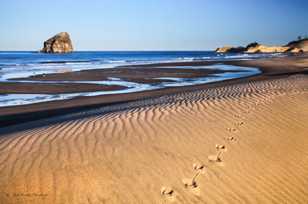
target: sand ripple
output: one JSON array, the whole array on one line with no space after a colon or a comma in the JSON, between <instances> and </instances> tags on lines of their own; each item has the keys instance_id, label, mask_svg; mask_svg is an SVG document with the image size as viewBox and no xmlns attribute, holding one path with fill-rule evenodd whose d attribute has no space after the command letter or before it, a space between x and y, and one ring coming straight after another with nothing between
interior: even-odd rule
<instances>
[{"instance_id":1,"label":"sand ripple","mask_svg":"<svg viewBox=\"0 0 308 204\"><path fill-rule=\"evenodd\" d=\"M308 76L299 75L281 79L245 83L167 96L119 105L107 107L53 119L49 125L3 135L0 138L0 203L166 203L170 202L181 203L308 203L308 144L307 140L308 124Z\"/></svg>"}]
</instances>

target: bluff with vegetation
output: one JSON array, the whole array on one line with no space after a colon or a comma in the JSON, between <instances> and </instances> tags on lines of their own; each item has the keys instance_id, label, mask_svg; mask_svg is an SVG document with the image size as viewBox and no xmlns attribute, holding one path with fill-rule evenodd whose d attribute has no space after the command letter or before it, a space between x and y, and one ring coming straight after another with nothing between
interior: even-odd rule
<instances>
[{"instance_id":1,"label":"bluff with vegetation","mask_svg":"<svg viewBox=\"0 0 308 204\"><path fill-rule=\"evenodd\" d=\"M44 42L44 46L41 51L41 52L48 53L68 53L73 51L73 49L72 42L68 33L66 32L61 32Z\"/></svg>"},{"instance_id":2,"label":"bluff with vegetation","mask_svg":"<svg viewBox=\"0 0 308 204\"><path fill-rule=\"evenodd\" d=\"M296 41L293 41L287 44L288 47L301 49L304 52L308 52L308 38L304 38L306 39L300 39Z\"/></svg>"},{"instance_id":3,"label":"bluff with vegetation","mask_svg":"<svg viewBox=\"0 0 308 204\"><path fill-rule=\"evenodd\" d=\"M215 52L222 53L251 53L249 54L256 53L299 53L308 52L308 38L304 38L306 39L301 39L294 41L291 42L286 45L282 46L268 46L257 43L258 42L251 43L245 47L236 47L226 46L221 48L217 48Z\"/></svg>"}]
</instances>

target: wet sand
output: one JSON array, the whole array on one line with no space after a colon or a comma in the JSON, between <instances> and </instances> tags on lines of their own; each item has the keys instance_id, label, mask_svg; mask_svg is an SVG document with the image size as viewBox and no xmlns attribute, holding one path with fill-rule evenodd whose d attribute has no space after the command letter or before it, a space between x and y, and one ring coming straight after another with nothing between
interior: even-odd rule
<instances>
[{"instance_id":1,"label":"wet sand","mask_svg":"<svg viewBox=\"0 0 308 204\"><path fill-rule=\"evenodd\" d=\"M20 106L8 107L0 107L0 126L4 127L8 125L20 123L31 120L36 120L65 113L71 113L76 111L104 106L116 103L120 103L154 97L158 97L164 95L196 90L213 87L226 86L232 84L241 83L249 81L260 80L270 78L277 78L307 72L308 62L308 54L290 57L242 61L199 61L191 62L169 63L142 65L127 66L122 69L100 70L92 70L76 72L72 72L44 75L39 75L35 77L25 78L23 80L69 80L76 81L84 80L93 81L105 79L111 77L120 76L132 81L143 83L153 81L153 78L160 76L171 77L175 77L181 75L181 77L196 77L207 76L216 72L222 72L217 70L187 69L166 69L166 67L187 66L205 66L222 63L229 65L252 67L256 67L262 70L262 74L247 78L229 80L201 85L197 85L182 87L175 87L149 91L144 91L136 93L107 95L88 97L77 97L73 99L58 101L45 102ZM35 93L62 93L86 91L109 88L112 90L119 90L120 86L105 86L89 84L77 85L72 83L68 83L62 86L46 85L41 88L32 85L22 86L18 86L19 84L12 82L12 84L5 83L1 84L3 93ZM143 70L149 70L157 70L157 72L148 72ZM167 80L157 80L154 82L158 82L169 81ZM131 72L127 70L135 70L135 72ZM136 75L137 71L140 76Z\"/></svg>"},{"instance_id":2,"label":"wet sand","mask_svg":"<svg viewBox=\"0 0 308 204\"><path fill-rule=\"evenodd\" d=\"M217 69L204 69L196 67L192 69L190 68L181 68L179 69L175 67L171 68L166 67L162 68L162 65L158 65L154 67L142 66L132 66L112 68L106 69L86 70L74 72L56 73L54 74L38 75L26 78L17 78L17 80L43 81L94 81L109 80L109 78L118 78L127 81L141 83L156 83L170 81L166 79L159 79L162 78L189 78L206 77L210 75L224 73L225 71ZM235 69L233 72L237 72Z\"/></svg>"},{"instance_id":3,"label":"wet sand","mask_svg":"<svg viewBox=\"0 0 308 204\"><path fill-rule=\"evenodd\" d=\"M130 95L124 95L127 102L123 101L123 94L109 99L109 105L81 109L82 99L74 99L69 102L78 104L80 112L22 124L0 129L0 200L4 203L308 203L307 187L308 181L308 150L307 134L308 128L308 77L306 73L307 64L302 63L303 59L287 59L293 62L285 70L280 60L269 60L272 64L267 67L268 63L264 60L257 61L227 62L249 64L258 66L263 65L264 74L249 78L204 85L160 90ZM106 102L106 97L89 97L95 105ZM64 102L57 102L55 106L61 107Z\"/></svg>"},{"instance_id":4,"label":"wet sand","mask_svg":"<svg viewBox=\"0 0 308 204\"><path fill-rule=\"evenodd\" d=\"M127 88L128 87L123 86L113 85L98 85L94 84L68 83L45 83L47 84L39 83L33 83L13 82L0 82L0 94L24 94L28 93L35 94L49 94L72 93L86 92L99 91L108 91L123 90Z\"/></svg>"}]
</instances>

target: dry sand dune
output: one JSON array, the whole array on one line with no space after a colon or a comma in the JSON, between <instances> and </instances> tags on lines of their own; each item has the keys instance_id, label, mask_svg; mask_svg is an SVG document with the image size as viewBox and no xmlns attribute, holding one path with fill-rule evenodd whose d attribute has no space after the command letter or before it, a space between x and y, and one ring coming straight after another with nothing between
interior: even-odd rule
<instances>
[{"instance_id":1,"label":"dry sand dune","mask_svg":"<svg viewBox=\"0 0 308 204\"><path fill-rule=\"evenodd\" d=\"M0 203L141 203L308 203L308 77L303 74L286 78L258 81L173 95L95 110L95 115L91 116L86 112L75 115L71 120L64 121L60 118L54 119L60 121L42 127L2 134L0 138Z\"/></svg>"}]
</instances>

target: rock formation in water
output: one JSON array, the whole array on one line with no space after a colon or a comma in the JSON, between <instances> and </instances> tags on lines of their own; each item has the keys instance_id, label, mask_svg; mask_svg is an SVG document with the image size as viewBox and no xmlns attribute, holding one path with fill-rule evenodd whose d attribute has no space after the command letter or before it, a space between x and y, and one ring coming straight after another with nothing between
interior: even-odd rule
<instances>
[{"instance_id":1,"label":"rock formation in water","mask_svg":"<svg viewBox=\"0 0 308 204\"><path fill-rule=\"evenodd\" d=\"M297 53L308 52L308 39L301 39L303 40L293 41L284 46L268 46L257 43L258 42L251 43L244 48L245 47L227 47L217 48L216 51L218 53L251 53L249 54L256 53Z\"/></svg>"},{"instance_id":2,"label":"rock formation in water","mask_svg":"<svg viewBox=\"0 0 308 204\"><path fill-rule=\"evenodd\" d=\"M44 46L41 52L48 53L68 53L73 51L73 48L71 40L69 34L66 32L61 32L44 42Z\"/></svg>"}]
</instances>

